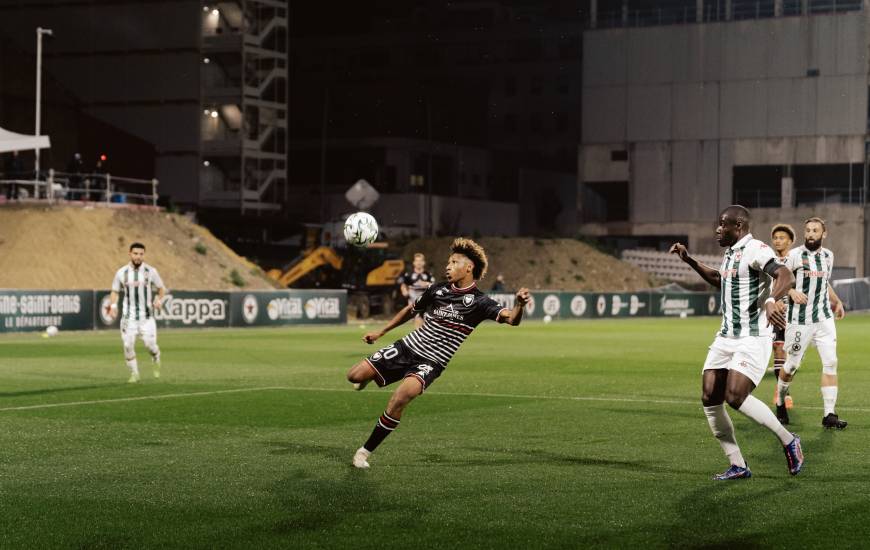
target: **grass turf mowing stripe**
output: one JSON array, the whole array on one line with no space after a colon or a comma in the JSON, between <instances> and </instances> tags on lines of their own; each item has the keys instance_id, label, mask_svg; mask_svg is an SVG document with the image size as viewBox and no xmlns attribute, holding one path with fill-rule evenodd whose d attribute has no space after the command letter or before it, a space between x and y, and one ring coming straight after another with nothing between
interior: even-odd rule
<instances>
[{"instance_id":1,"label":"grass turf mowing stripe","mask_svg":"<svg viewBox=\"0 0 870 550\"><path fill-rule=\"evenodd\" d=\"M269 386L263 387L241 388L200 392L178 393L83 401L52 403L0 408L0 412L33 410L72 406L99 405L97 404L194 397L227 394L266 391L294 391L335 392L350 393L349 388L294 387L288 386ZM698 405L700 400L655 399L642 397L564 396L515 394L472 392L428 392L427 395L465 397L477 397L546 400L578 401L626 403L694 405ZM841 410L861 412L870 412L870 408L854 407L840 407ZM821 406L802 406L803 409L824 410Z\"/></svg>"}]
</instances>

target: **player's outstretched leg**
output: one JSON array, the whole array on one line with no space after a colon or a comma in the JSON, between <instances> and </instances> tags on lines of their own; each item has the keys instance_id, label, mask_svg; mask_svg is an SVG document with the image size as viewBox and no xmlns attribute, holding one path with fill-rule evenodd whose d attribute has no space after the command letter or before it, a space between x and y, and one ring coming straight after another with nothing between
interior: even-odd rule
<instances>
[{"instance_id":1,"label":"player's outstretched leg","mask_svg":"<svg viewBox=\"0 0 870 550\"><path fill-rule=\"evenodd\" d=\"M751 473L743 457L735 437L733 424L724 405L725 384L727 375L727 371L723 369L717 370L708 370L703 373L702 384L702 401L705 414L714 437L718 440L723 452L732 464L727 471L711 476L715 480L730 480L747 478L751 477Z\"/></svg>"},{"instance_id":2,"label":"player's outstretched leg","mask_svg":"<svg viewBox=\"0 0 870 550\"><path fill-rule=\"evenodd\" d=\"M767 428L777 436L784 448L787 459L789 472L794 475L800 472L803 464L803 456L800 443L800 439L797 435L790 432L779 422L773 412L760 400L750 394L756 385L747 377L738 371L729 371L725 394L725 398L729 405L757 423Z\"/></svg>"},{"instance_id":3,"label":"player's outstretched leg","mask_svg":"<svg viewBox=\"0 0 870 550\"><path fill-rule=\"evenodd\" d=\"M353 466L357 468L369 468L368 459L373 451L380 445L383 440L399 426L403 412L407 405L423 391L422 382L414 376L410 376L403 379L400 385L392 395L385 411L379 418L368 440L356 452L352 461Z\"/></svg>"},{"instance_id":4,"label":"player's outstretched leg","mask_svg":"<svg viewBox=\"0 0 870 550\"><path fill-rule=\"evenodd\" d=\"M347 380L353 384L353 389L357 391L363 390L378 374L369 361L364 359L355 365L347 372Z\"/></svg>"}]
</instances>

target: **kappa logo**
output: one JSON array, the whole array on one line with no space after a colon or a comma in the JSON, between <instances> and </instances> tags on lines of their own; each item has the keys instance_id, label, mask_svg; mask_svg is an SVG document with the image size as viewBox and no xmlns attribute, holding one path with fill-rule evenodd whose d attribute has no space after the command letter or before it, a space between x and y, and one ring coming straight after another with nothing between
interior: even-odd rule
<instances>
[{"instance_id":1,"label":"kappa logo","mask_svg":"<svg viewBox=\"0 0 870 550\"><path fill-rule=\"evenodd\" d=\"M419 365L417 371L418 374L424 377L432 373L433 369L434 370L432 366L426 365Z\"/></svg>"},{"instance_id":2,"label":"kappa logo","mask_svg":"<svg viewBox=\"0 0 870 550\"><path fill-rule=\"evenodd\" d=\"M258 313L258 301L254 295L249 294L244 297L242 305L242 313L244 321L249 324L252 324L256 321Z\"/></svg>"},{"instance_id":3,"label":"kappa logo","mask_svg":"<svg viewBox=\"0 0 870 550\"><path fill-rule=\"evenodd\" d=\"M226 319L226 302L219 299L197 298L176 298L171 294L167 294L164 299L162 310L155 311L154 316L157 321L178 321L186 325L192 324L203 325L211 321L222 321Z\"/></svg>"},{"instance_id":4,"label":"kappa logo","mask_svg":"<svg viewBox=\"0 0 870 550\"><path fill-rule=\"evenodd\" d=\"M463 304L466 306L471 306L474 301L475 298L472 294L468 294L463 297Z\"/></svg>"},{"instance_id":5,"label":"kappa logo","mask_svg":"<svg viewBox=\"0 0 870 550\"><path fill-rule=\"evenodd\" d=\"M749 364L745 361L740 361L738 364L738 366L744 369L748 369L749 368Z\"/></svg>"}]
</instances>

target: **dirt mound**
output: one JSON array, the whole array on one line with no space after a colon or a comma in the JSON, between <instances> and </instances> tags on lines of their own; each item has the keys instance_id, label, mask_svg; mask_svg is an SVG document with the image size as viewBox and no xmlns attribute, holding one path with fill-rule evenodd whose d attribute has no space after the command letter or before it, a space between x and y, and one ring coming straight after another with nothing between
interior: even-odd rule
<instances>
[{"instance_id":1,"label":"dirt mound","mask_svg":"<svg viewBox=\"0 0 870 550\"><path fill-rule=\"evenodd\" d=\"M64 207L27 207L7 206L0 209L0 289L109 289L115 271L127 261L129 244L138 240L146 245L146 261L158 269L167 286L172 289L201 290L270 289L274 287L259 268L236 254L208 231L181 215L152 211L68 206Z\"/></svg>"},{"instance_id":2,"label":"dirt mound","mask_svg":"<svg viewBox=\"0 0 870 550\"><path fill-rule=\"evenodd\" d=\"M489 273L480 285L483 290L489 290L500 272L504 276L507 289L514 289L524 286L534 289L592 291L635 291L658 286L659 282L649 275L631 265L599 251L585 243L571 239L543 239L483 237L477 240L486 250L489 261ZM440 278L449 253L449 248L452 238L416 239L404 247L403 256L408 261L416 251L426 254L428 267Z\"/></svg>"}]
</instances>

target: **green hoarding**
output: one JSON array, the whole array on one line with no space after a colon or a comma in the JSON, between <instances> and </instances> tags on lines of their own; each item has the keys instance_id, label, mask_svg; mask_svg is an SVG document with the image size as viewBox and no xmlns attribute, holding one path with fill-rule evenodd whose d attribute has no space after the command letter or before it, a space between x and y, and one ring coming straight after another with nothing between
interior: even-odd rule
<instances>
[{"instance_id":1,"label":"green hoarding","mask_svg":"<svg viewBox=\"0 0 870 550\"><path fill-rule=\"evenodd\" d=\"M347 293L343 290L289 290L285 291L262 291L233 293L231 297L231 325L240 327L247 326L261 326L299 324L326 324L345 323L347 319Z\"/></svg>"},{"instance_id":2,"label":"green hoarding","mask_svg":"<svg viewBox=\"0 0 870 550\"><path fill-rule=\"evenodd\" d=\"M229 316L230 293L226 292L192 291L172 291L166 294L161 310L155 311L154 315L158 327L174 328L183 327L229 327ZM117 328L119 324L119 316L112 317L109 308L109 291L95 291L94 326L98 328Z\"/></svg>"},{"instance_id":3,"label":"green hoarding","mask_svg":"<svg viewBox=\"0 0 870 550\"><path fill-rule=\"evenodd\" d=\"M694 292L688 293L662 293L647 291L632 293L547 292L543 291L533 291L530 303L526 306L524 315L528 318L539 319L548 315L553 319L661 316L681 316L714 315L719 313L719 293ZM489 295L507 307L514 307L514 293L495 293Z\"/></svg>"},{"instance_id":4,"label":"green hoarding","mask_svg":"<svg viewBox=\"0 0 870 550\"><path fill-rule=\"evenodd\" d=\"M29 290L1 290L0 295L0 332L41 331L52 325L61 330L85 330L94 328L93 311L94 296L93 291L51 291Z\"/></svg>"}]
</instances>

